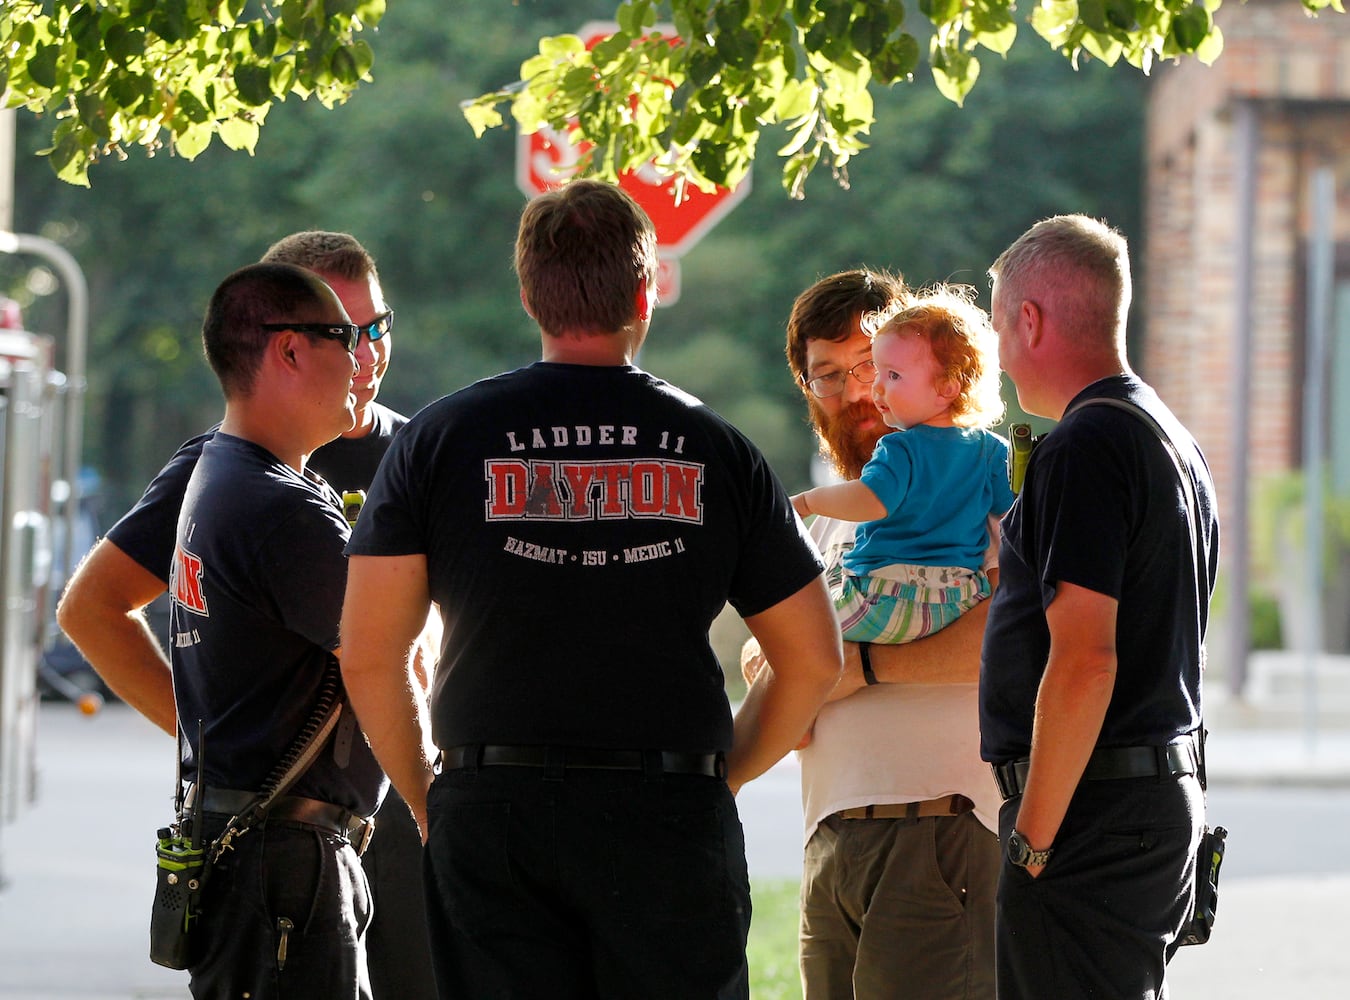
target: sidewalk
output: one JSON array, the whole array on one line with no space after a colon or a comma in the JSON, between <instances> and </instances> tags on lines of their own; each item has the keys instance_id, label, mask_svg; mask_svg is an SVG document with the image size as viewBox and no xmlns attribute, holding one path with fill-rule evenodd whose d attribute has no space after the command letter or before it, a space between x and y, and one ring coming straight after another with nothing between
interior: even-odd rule
<instances>
[{"instance_id":1,"label":"sidewalk","mask_svg":"<svg viewBox=\"0 0 1350 1000\"><path fill-rule=\"evenodd\" d=\"M171 741L123 705L111 705L93 719L79 716L70 705L44 705L39 716L40 801L0 832L0 992L6 1000L175 1000L186 997L186 974L158 968L146 958L148 917L154 882L153 834L170 816L174 750ZM1342 902L1350 893L1350 867L1327 874L1225 878L1216 938L1204 947L1184 949L1172 966L1173 1000L1250 1000L1290 997L1311 1000L1341 996L1350 977L1350 951L1341 944L1350 931L1350 918ZM1322 731L1312 746L1301 732L1222 730L1210 738L1209 767L1213 789L1237 786L1242 795L1260 797L1264 787L1305 786L1350 803L1350 731ZM742 793L751 873L756 878L796 877L800 858L798 774L792 757ZM1282 838L1283 825L1273 819L1269 836L1240 818L1241 851L1249 854L1303 851Z\"/></svg>"}]
</instances>

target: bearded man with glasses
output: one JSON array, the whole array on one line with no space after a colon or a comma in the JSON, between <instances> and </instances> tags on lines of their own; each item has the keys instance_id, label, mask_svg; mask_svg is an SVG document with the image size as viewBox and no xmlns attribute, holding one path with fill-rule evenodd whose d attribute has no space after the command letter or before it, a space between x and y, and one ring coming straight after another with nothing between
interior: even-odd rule
<instances>
[{"instance_id":1,"label":"bearded man with glasses","mask_svg":"<svg viewBox=\"0 0 1350 1000\"><path fill-rule=\"evenodd\" d=\"M800 750L805 828L799 958L805 1000L992 1000L994 993L994 900L1000 861L997 827L998 791L979 755L977 694L980 648L989 602L985 600L945 629L904 646L845 643L845 672ZM860 268L826 277L798 296L788 322L786 356L807 403L823 456L842 479L858 479L880 436L890 431L871 399L877 372L871 358L872 317L912 300L900 277ZM838 584L843 554L854 545L856 524L817 516L810 529L825 559L827 583ZM752 639L742 653L742 670L753 691L770 680L772 669ZM985 562L992 584L998 576L991 552Z\"/></svg>"}]
</instances>

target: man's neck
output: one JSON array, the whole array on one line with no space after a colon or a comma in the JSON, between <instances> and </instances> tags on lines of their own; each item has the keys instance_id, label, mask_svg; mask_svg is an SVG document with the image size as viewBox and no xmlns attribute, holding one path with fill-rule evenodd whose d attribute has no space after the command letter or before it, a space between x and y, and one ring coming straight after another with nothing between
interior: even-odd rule
<instances>
[{"instance_id":1,"label":"man's neck","mask_svg":"<svg viewBox=\"0 0 1350 1000\"><path fill-rule=\"evenodd\" d=\"M373 403L357 411L356 422L352 429L339 435L340 438L349 439L357 439L365 437L373 431L375 424L375 417Z\"/></svg>"},{"instance_id":2,"label":"man's neck","mask_svg":"<svg viewBox=\"0 0 1350 1000\"><path fill-rule=\"evenodd\" d=\"M556 335L541 334L541 357L543 361L550 363L606 367L618 367L632 365L642 340L627 329L611 333L570 332Z\"/></svg>"}]
</instances>

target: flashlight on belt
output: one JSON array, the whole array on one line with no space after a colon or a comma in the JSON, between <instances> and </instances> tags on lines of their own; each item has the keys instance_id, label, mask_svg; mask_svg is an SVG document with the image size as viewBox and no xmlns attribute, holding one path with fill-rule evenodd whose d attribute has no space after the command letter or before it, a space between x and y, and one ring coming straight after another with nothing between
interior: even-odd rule
<instances>
[{"instance_id":1,"label":"flashlight on belt","mask_svg":"<svg viewBox=\"0 0 1350 1000\"><path fill-rule=\"evenodd\" d=\"M1029 424L1019 423L1010 426L1010 447L1008 463L1008 471L1011 490L1014 495L1020 495L1023 487L1028 464L1036 442Z\"/></svg>"}]
</instances>

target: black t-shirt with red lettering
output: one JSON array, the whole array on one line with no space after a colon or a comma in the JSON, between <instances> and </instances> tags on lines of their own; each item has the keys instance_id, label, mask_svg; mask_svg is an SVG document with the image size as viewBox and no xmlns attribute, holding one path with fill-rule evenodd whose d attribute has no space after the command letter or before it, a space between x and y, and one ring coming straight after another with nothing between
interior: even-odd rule
<instances>
[{"instance_id":1,"label":"black t-shirt with red lettering","mask_svg":"<svg viewBox=\"0 0 1350 1000\"><path fill-rule=\"evenodd\" d=\"M819 558L764 456L747 438L695 398L635 367L596 367L540 363L475 384L426 407L403 428L382 465L347 550L349 555L426 555L430 594L446 618L445 642L433 693L433 734L439 746L480 743L646 748L696 752L727 750L731 744L731 722L722 672L708 639L709 626L728 600L742 616L756 615L796 592L821 571Z\"/></svg>"}]
</instances>

